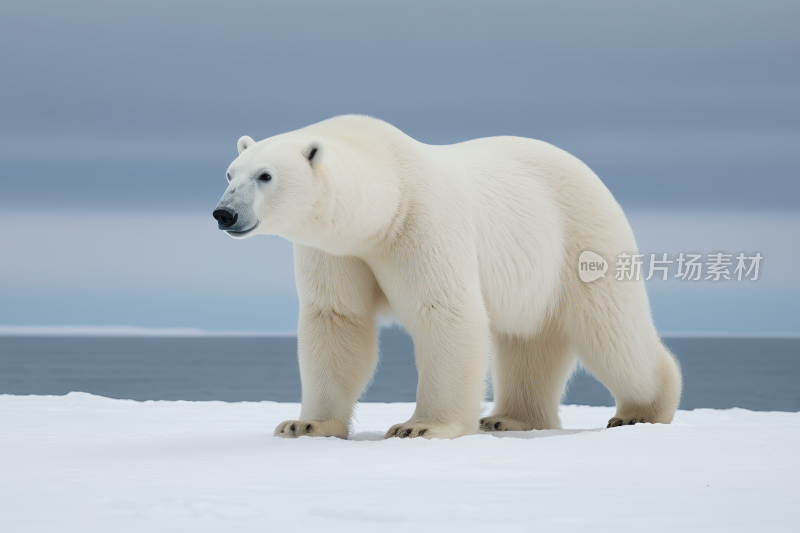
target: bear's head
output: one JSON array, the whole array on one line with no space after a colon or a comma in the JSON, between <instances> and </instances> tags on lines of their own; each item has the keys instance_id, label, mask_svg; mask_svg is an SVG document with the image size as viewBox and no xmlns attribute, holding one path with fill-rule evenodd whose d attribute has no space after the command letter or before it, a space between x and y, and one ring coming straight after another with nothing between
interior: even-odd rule
<instances>
[{"instance_id":1,"label":"bear's head","mask_svg":"<svg viewBox=\"0 0 800 533\"><path fill-rule=\"evenodd\" d=\"M279 136L257 142L245 135L237 143L239 155L230 165L226 174L229 185L213 213L219 228L235 238L244 238L257 234L270 234L288 237L301 226L308 217L310 211L322 193L319 173L324 154L323 144L318 141L306 141L284 136Z\"/></svg>"}]
</instances>

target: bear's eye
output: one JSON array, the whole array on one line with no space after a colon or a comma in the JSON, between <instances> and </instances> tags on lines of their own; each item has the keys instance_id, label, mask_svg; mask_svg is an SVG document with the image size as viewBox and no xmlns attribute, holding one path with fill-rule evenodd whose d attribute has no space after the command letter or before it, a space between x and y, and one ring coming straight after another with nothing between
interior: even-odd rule
<instances>
[{"instance_id":1,"label":"bear's eye","mask_svg":"<svg viewBox=\"0 0 800 533\"><path fill-rule=\"evenodd\" d=\"M230 182L232 178L231 177L230 173L227 173L226 175L227 181L229 181Z\"/></svg>"},{"instance_id":2,"label":"bear's eye","mask_svg":"<svg viewBox=\"0 0 800 533\"><path fill-rule=\"evenodd\" d=\"M262 173L258 178L259 181L267 182L271 180L272 178L270 174L268 173Z\"/></svg>"}]
</instances>

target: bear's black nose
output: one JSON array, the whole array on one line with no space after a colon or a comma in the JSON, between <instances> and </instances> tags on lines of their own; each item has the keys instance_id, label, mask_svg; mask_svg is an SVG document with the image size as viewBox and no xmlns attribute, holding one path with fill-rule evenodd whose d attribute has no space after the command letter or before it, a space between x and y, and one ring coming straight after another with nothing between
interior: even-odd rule
<instances>
[{"instance_id":1,"label":"bear's black nose","mask_svg":"<svg viewBox=\"0 0 800 533\"><path fill-rule=\"evenodd\" d=\"M219 228L226 228L230 227L235 224L238 218L238 213L232 213L226 210L222 209L218 209L213 212L213 217L217 220Z\"/></svg>"}]
</instances>

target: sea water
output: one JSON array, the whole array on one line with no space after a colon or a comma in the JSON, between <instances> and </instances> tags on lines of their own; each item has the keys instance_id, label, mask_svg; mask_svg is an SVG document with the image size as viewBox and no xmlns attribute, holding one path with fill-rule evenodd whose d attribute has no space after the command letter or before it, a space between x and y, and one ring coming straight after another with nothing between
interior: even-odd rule
<instances>
[{"instance_id":1,"label":"sea water","mask_svg":"<svg viewBox=\"0 0 800 533\"><path fill-rule=\"evenodd\" d=\"M301 386L297 358L297 340L292 337L45 337L1 336L0 341L0 394L63 395L75 390L116 398L143 400L301 401ZM753 338L668 338L664 341L680 361L684 382L681 409L739 407L753 410L800 411L800 339ZM374 381L362 400L373 402L415 401L417 378L411 339L402 331L390 327L381 332L380 359ZM614 400L607 390L585 371L578 368L570 383L562 403L602 406L614 406Z\"/></svg>"}]
</instances>

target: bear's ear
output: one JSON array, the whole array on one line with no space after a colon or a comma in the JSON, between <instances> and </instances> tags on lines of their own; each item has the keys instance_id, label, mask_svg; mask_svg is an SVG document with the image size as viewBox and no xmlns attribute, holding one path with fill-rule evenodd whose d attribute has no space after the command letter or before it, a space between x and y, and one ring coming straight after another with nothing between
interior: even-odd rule
<instances>
[{"instance_id":1,"label":"bear's ear","mask_svg":"<svg viewBox=\"0 0 800 533\"><path fill-rule=\"evenodd\" d=\"M251 137L247 136L243 136L238 140L237 145L238 153L241 155L245 150L255 144L255 141Z\"/></svg>"},{"instance_id":2,"label":"bear's ear","mask_svg":"<svg viewBox=\"0 0 800 533\"><path fill-rule=\"evenodd\" d=\"M324 145L319 141L312 141L306 145L302 152L304 157L306 158L313 168L317 168L321 162L324 156Z\"/></svg>"}]
</instances>

